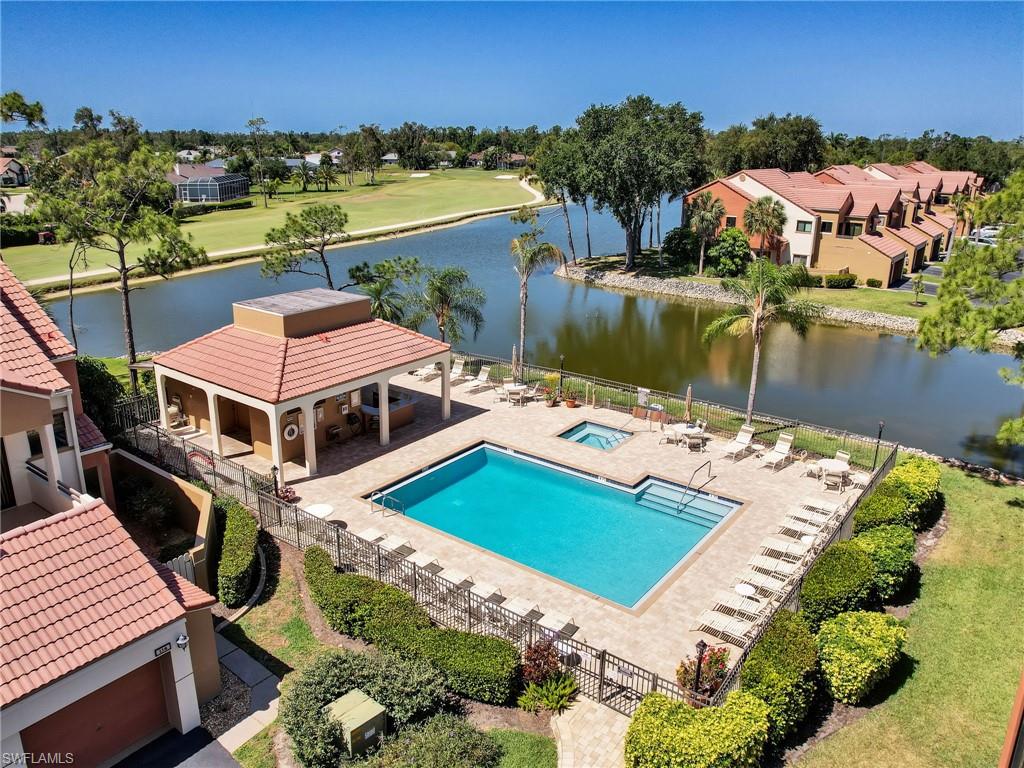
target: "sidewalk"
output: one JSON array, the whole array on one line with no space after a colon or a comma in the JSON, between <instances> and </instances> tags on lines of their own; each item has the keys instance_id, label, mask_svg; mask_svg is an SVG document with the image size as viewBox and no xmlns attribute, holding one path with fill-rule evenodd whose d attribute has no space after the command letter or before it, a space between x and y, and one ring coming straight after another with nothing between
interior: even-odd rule
<instances>
[{"instance_id":1,"label":"sidewalk","mask_svg":"<svg viewBox=\"0 0 1024 768\"><path fill-rule=\"evenodd\" d=\"M250 706L248 716L219 737L215 743L232 753L276 719L278 710L281 680L270 672L262 665L217 632L215 636L219 661L229 670L242 680L250 689Z\"/></svg>"}]
</instances>

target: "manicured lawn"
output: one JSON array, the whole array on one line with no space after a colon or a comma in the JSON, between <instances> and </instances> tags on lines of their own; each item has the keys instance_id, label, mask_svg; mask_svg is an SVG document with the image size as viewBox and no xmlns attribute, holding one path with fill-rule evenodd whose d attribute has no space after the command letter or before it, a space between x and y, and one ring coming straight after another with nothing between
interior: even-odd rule
<instances>
[{"instance_id":1,"label":"manicured lawn","mask_svg":"<svg viewBox=\"0 0 1024 768\"><path fill-rule=\"evenodd\" d=\"M499 768L556 768L557 762L557 749L554 739L549 737L511 730L493 730L488 732L489 736L503 748L504 752Z\"/></svg>"},{"instance_id":2,"label":"manicured lawn","mask_svg":"<svg viewBox=\"0 0 1024 768\"><path fill-rule=\"evenodd\" d=\"M102 363L110 373L114 375L121 383L124 387L129 388L131 384L129 372L127 365L127 358L119 357L101 357L96 359Z\"/></svg>"},{"instance_id":3,"label":"manicured lawn","mask_svg":"<svg viewBox=\"0 0 1024 768\"><path fill-rule=\"evenodd\" d=\"M264 209L260 195L253 196L254 208L215 212L188 220L182 228L210 252L262 245L267 231L283 222L287 212L298 213L305 206L321 201L341 204L349 217L347 230L359 230L458 213L464 211L514 205L527 202L532 198L515 180L499 180L494 177L502 172L476 169L453 169L446 171L431 171L426 178L410 178L410 171L379 172L375 186L364 185L360 174L356 186L327 193L311 190L305 193L287 192L270 201L270 207ZM19 278L27 280L65 274L71 247L67 245L52 246L31 245L5 249L4 258ZM95 251L87 269L101 269L108 260L108 254ZM128 249L131 256L137 256L145 250L145 245L137 244Z\"/></svg>"},{"instance_id":4,"label":"manicured lawn","mask_svg":"<svg viewBox=\"0 0 1024 768\"><path fill-rule=\"evenodd\" d=\"M846 727L816 746L797 764L804 768L914 768L918 767L989 768L997 764L1024 658L1024 580L1020 579L1024 555L1024 494L1020 489L997 486L944 467L942 481L949 511L949 529L923 567L921 593L911 612L907 647L910 675L895 692L862 719Z\"/></svg>"},{"instance_id":5,"label":"manicured lawn","mask_svg":"<svg viewBox=\"0 0 1024 768\"><path fill-rule=\"evenodd\" d=\"M233 756L243 768L275 768L276 760L273 751L273 738L277 728L276 722L268 726L234 752Z\"/></svg>"}]
</instances>

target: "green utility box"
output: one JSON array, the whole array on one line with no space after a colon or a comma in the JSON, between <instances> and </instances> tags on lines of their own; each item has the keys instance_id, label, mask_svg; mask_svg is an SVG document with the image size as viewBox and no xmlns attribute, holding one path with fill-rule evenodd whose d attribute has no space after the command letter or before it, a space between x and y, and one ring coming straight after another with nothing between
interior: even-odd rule
<instances>
[{"instance_id":1,"label":"green utility box","mask_svg":"<svg viewBox=\"0 0 1024 768\"><path fill-rule=\"evenodd\" d=\"M384 735L386 723L386 713L385 708L358 689L354 689L324 707L324 711L328 718L340 722L346 749L351 757L362 755L370 748L376 746Z\"/></svg>"}]
</instances>

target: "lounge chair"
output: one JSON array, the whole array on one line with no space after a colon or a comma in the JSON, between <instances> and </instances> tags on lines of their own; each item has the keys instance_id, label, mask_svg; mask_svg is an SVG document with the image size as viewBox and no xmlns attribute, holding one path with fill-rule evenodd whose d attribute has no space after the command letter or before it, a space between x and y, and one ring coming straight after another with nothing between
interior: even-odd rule
<instances>
[{"instance_id":1,"label":"lounge chair","mask_svg":"<svg viewBox=\"0 0 1024 768\"><path fill-rule=\"evenodd\" d=\"M556 636L564 634L572 636L578 628L574 623L572 618L557 614L546 614L538 620L538 624L545 630L549 630L546 634Z\"/></svg>"},{"instance_id":2,"label":"lounge chair","mask_svg":"<svg viewBox=\"0 0 1024 768\"><path fill-rule=\"evenodd\" d=\"M765 455L762 460L762 466L770 467L775 470L793 460L792 451L792 444L794 440L794 436L789 433L780 433L778 440L772 450Z\"/></svg>"},{"instance_id":3,"label":"lounge chair","mask_svg":"<svg viewBox=\"0 0 1024 768\"><path fill-rule=\"evenodd\" d=\"M800 507L811 511L815 511L829 515L834 515L846 509L847 502L840 500L833 500L823 499L816 497L809 497L802 500L799 505Z\"/></svg>"},{"instance_id":4,"label":"lounge chair","mask_svg":"<svg viewBox=\"0 0 1024 768\"><path fill-rule=\"evenodd\" d=\"M436 364L432 364L413 371L412 375L421 381L425 381L434 376L440 373L438 369L437 370Z\"/></svg>"},{"instance_id":5,"label":"lounge chair","mask_svg":"<svg viewBox=\"0 0 1024 768\"><path fill-rule=\"evenodd\" d=\"M501 606L528 621L532 621L541 618L543 614L537 605L520 597L514 597L505 601Z\"/></svg>"},{"instance_id":6,"label":"lounge chair","mask_svg":"<svg viewBox=\"0 0 1024 768\"><path fill-rule=\"evenodd\" d=\"M753 427L749 425L744 425L739 430L736 437L725 446L724 451L725 456L738 460L744 457L754 450L752 443L754 432Z\"/></svg>"},{"instance_id":7,"label":"lounge chair","mask_svg":"<svg viewBox=\"0 0 1024 768\"><path fill-rule=\"evenodd\" d=\"M493 386L492 382L489 381L490 367L489 365L481 368L476 377L470 379L470 389L475 390Z\"/></svg>"},{"instance_id":8,"label":"lounge chair","mask_svg":"<svg viewBox=\"0 0 1024 768\"><path fill-rule=\"evenodd\" d=\"M374 527L370 527L356 534L358 536L362 539L371 543L377 543L386 538L386 534Z\"/></svg>"},{"instance_id":9,"label":"lounge chair","mask_svg":"<svg viewBox=\"0 0 1024 768\"><path fill-rule=\"evenodd\" d=\"M761 551L766 555L790 562L797 562L805 556L810 549L810 545L802 541L777 535L766 537L760 544Z\"/></svg>"},{"instance_id":10,"label":"lounge chair","mask_svg":"<svg viewBox=\"0 0 1024 768\"><path fill-rule=\"evenodd\" d=\"M736 616L741 619L748 621L757 621L769 610L774 603L772 599L745 597L732 590L723 590L715 594L713 601L714 610Z\"/></svg>"},{"instance_id":11,"label":"lounge chair","mask_svg":"<svg viewBox=\"0 0 1024 768\"><path fill-rule=\"evenodd\" d=\"M749 621L712 610L704 610L690 629L706 632L741 648L745 647L758 622Z\"/></svg>"},{"instance_id":12,"label":"lounge chair","mask_svg":"<svg viewBox=\"0 0 1024 768\"><path fill-rule=\"evenodd\" d=\"M853 487L862 489L866 489L871 481L871 474L867 472L858 471L850 474L849 476L849 480Z\"/></svg>"},{"instance_id":13,"label":"lounge chair","mask_svg":"<svg viewBox=\"0 0 1024 768\"><path fill-rule=\"evenodd\" d=\"M445 568L440 571L437 575L453 584L457 590L466 590L473 582L472 577L468 574L457 569Z\"/></svg>"},{"instance_id":14,"label":"lounge chair","mask_svg":"<svg viewBox=\"0 0 1024 768\"><path fill-rule=\"evenodd\" d=\"M464 372L464 360L460 358L454 362L450 372L450 382L453 383L463 380L467 376Z\"/></svg>"},{"instance_id":15,"label":"lounge chair","mask_svg":"<svg viewBox=\"0 0 1024 768\"><path fill-rule=\"evenodd\" d=\"M794 576L799 570L801 565L799 561L795 562L785 560L768 555L756 555L748 562L751 568L769 575L787 578Z\"/></svg>"},{"instance_id":16,"label":"lounge chair","mask_svg":"<svg viewBox=\"0 0 1024 768\"><path fill-rule=\"evenodd\" d=\"M789 590L792 585L792 579L775 575L766 574L752 568L749 568L738 576L736 583L745 583L755 587L758 594L780 600Z\"/></svg>"},{"instance_id":17,"label":"lounge chair","mask_svg":"<svg viewBox=\"0 0 1024 768\"><path fill-rule=\"evenodd\" d=\"M390 534L383 539L377 542L378 546L387 552L399 555L403 558L414 552L408 540L397 534Z\"/></svg>"},{"instance_id":18,"label":"lounge chair","mask_svg":"<svg viewBox=\"0 0 1024 768\"><path fill-rule=\"evenodd\" d=\"M423 551L416 551L406 557L408 561L416 565L421 569L426 571L432 574L436 574L443 570L437 559L433 554Z\"/></svg>"},{"instance_id":19,"label":"lounge chair","mask_svg":"<svg viewBox=\"0 0 1024 768\"><path fill-rule=\"evenodd\" d=\"M501 603L504 599L501 594L500 589L486 582L476 582L470 588L470 592L481 598L486 602Z\"/></svg>"},{"instance_id":20,"label":"lounge chair","mask_svg":"<svg viewBox=\"0 0 1024 768\"><path fill-rule=\"evenodd\" d=\"M831 528L832 524L827 520L819 519L807 520L794 515L788 515L779 526L779 534L785 536L795 539L801 539L807 535L816 536L825 531Z\"/></svg>"}]
</instances>

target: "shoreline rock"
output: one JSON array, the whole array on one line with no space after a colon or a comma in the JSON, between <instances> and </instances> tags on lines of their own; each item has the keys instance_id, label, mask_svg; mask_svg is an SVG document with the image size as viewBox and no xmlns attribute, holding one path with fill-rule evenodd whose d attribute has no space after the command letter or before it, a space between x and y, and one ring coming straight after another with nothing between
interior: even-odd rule
<instances>
[{"instance_id":1,"label":"shoreline rock","mask_svg":"<svg viewBox=\"0 0 1024 768\"><path fill-rule=\"evenodd\" d=\"M598 287L629 292L677 297L719 304L731 305L736 303L735 297L716 284L698 282L681 278L663 278L627 274L620 272L587 267L578 262L560 267L554 272L557 277ZM910 337L917 335L918 321L912 318L867 310L825 306L824 320L832 323L873 329ZM995 346L1001 351L1011 351L1015 344L1024 342L1024 332L1015 329L1001 331L998 335Z\"/></svg>"}]
</instances>

